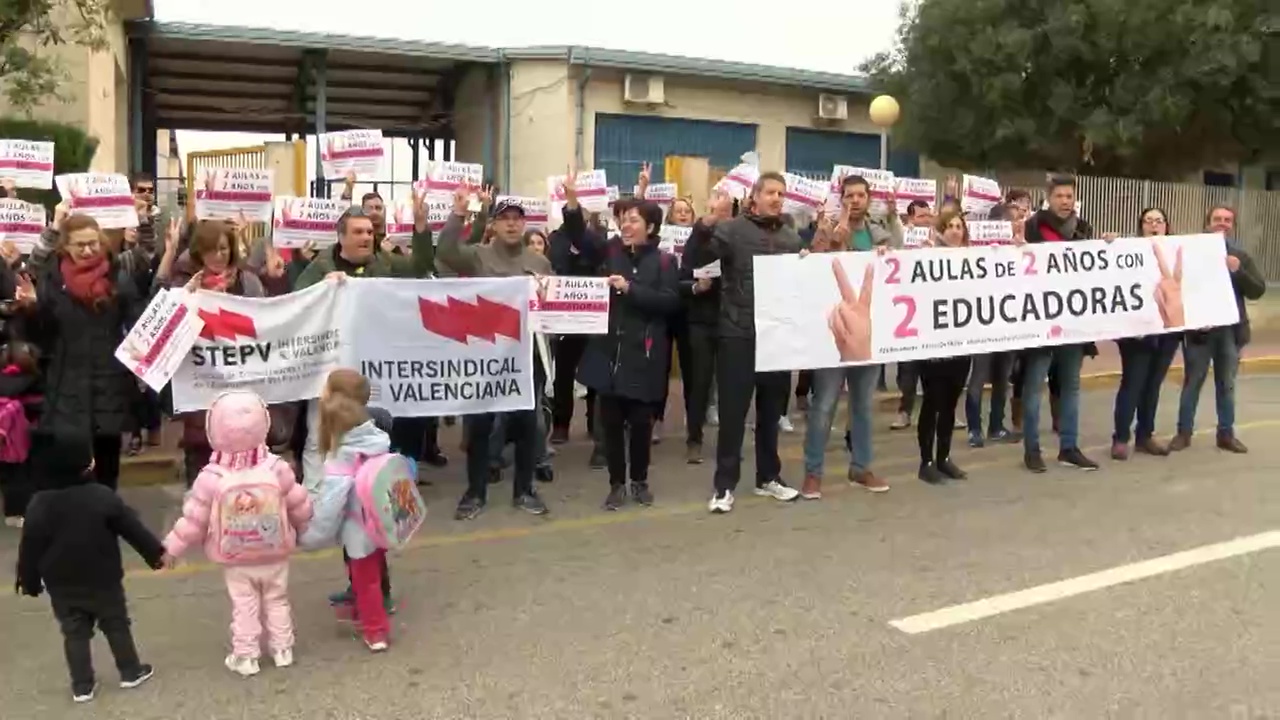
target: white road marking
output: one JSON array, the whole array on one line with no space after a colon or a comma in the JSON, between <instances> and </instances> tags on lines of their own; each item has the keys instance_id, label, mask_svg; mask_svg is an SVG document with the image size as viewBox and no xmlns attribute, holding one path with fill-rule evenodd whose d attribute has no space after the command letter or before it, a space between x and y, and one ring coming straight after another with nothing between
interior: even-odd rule
<instances>
[{"instance_id":1,"label":"white road marking","mask_svg":"<svg viewBox=\"0 0 1280 720\"><path fill-rule=\"evenodd\" d=\"M990 617L1196 566L1225 559L1280 547L1280 531L1270 531L1196 548L1056 582L953 606L930 612L890 621L891 626L908 634L920 634Z\"/></svg>"}]
</instances>

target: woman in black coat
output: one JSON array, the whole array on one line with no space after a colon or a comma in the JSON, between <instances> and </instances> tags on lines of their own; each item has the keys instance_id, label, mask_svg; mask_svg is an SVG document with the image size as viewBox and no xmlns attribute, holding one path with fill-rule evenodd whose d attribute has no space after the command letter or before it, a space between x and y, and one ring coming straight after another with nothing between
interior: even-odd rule
<instances>
[{"instance_id":1,"label":"woman in black coat","mask_svg":"<svg viewBox=\"0 0 1280 720\"><path fill-rule=\"evenodd\" d=\"M46 378L45 406L40 433L93 435L94 467L98 481L115 490L119 479L122 436L128 415L134 376L113 356L127 330L145 309L147 298L143 288L148 270L144 263L123 262L124 257L113 252L94 218L84 215L72 215L61 222L53 255L38 273L35 284L23 276L14 300L32 315L33 334L49 363Z\"/></svg>"},{"instance_id":2,"label":"woman in black coat","mask_svg":"<svg viewBox=\"0 0 1280 720\"><path fill-rule=\"evenodd\" d=\"M671 349L668 331L668 318L679 311L678 270L674 258L661 252L658 247L663 210L654 202L640 202L621 216L621 238L608 243L603 268L611 287L608 334L591 337L578 370L578 380L599 396L611 490L605 502L606 510L615 510L625 504L629 444L631 495L638 504L651 505L654 499L647 483L654 407L665 395ZM566 210L564 228L567 233L579 233L584 226L580 218L568 216L581 210Z\"/></svg>"}]
</instances>

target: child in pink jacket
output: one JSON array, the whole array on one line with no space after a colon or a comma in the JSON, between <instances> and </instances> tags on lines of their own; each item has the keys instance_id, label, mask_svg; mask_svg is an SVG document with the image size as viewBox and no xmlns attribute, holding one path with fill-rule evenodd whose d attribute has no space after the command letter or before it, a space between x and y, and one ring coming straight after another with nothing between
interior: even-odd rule
<instances>
[{"instance_id":1,"label":"child in pink jacket","mask_svg":"<svg viewBox=\"0 0 1280 720\"><path fill-rule=\"evenodd\" d=\"M288 463L265 447L271 419L263 399L250 391L232 391L217 397L207 413L207 435L213 452L209 463L197 477L184 503L183 514L163 543L168 553L176 559L192 546L201 543L209 560L224 565L225 579L232 606L232 653L224 660L227 668L245 677L258 674L264 615L267 639L276 667L287 667L293 663L294 630L288 594L288 559L312 515L311 500Z\"/></svg>"}]
</instances>

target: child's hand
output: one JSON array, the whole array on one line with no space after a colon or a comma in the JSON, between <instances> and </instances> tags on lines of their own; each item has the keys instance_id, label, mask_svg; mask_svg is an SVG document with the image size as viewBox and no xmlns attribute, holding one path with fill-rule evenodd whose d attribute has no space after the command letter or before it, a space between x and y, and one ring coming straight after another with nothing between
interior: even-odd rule
<instances>
[{"instance_id":1,"label":"child's hand","mask_svg":"<svg viewBox=\"0 0 1280 720\"><path fill-rule=\"evenodd\" d=\"M156 569L169 570L174 569L177 565L177 558L167 552L162 557L160 561L160 567Z\"/></svg>"}]
</instances>

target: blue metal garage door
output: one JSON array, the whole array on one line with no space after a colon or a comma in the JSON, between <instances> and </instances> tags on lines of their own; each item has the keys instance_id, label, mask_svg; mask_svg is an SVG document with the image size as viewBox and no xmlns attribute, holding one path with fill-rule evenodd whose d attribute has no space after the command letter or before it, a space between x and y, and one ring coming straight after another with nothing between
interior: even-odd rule
<instances>
[{"instance_id":1,"label":"blue metal garage door","mask_svg":"<svg viewBox=\"0 0 1280 720\"><path fill-rule=\"evenodd\" d=\"M824 179L829 178L834 164L841 164L872 168L879 167L880 139L877 134L853 133L817 130L805 128L787 128L786 164L788 172ZM896 175L907 177L920 177L920 163L918 153L894 149L890 142L889 167Z\"/></svg>"},{"instance_id":2,"label":"blue metal garage door","mask_svg":"<svg viewBox=\"0 0 1280 720\"><path fill-rule=\"evenodd\" d=\"M670 155L707 157L712 167L727 169L737 164L742 154L755 149L757 125L712 121L597 113L595 117L594 168L605 170L610 183L618 186L623 193L630 193L642 164L646 161L652 163L653 182L664 182L664 159Z\"/></svg>"}]
</instances>

